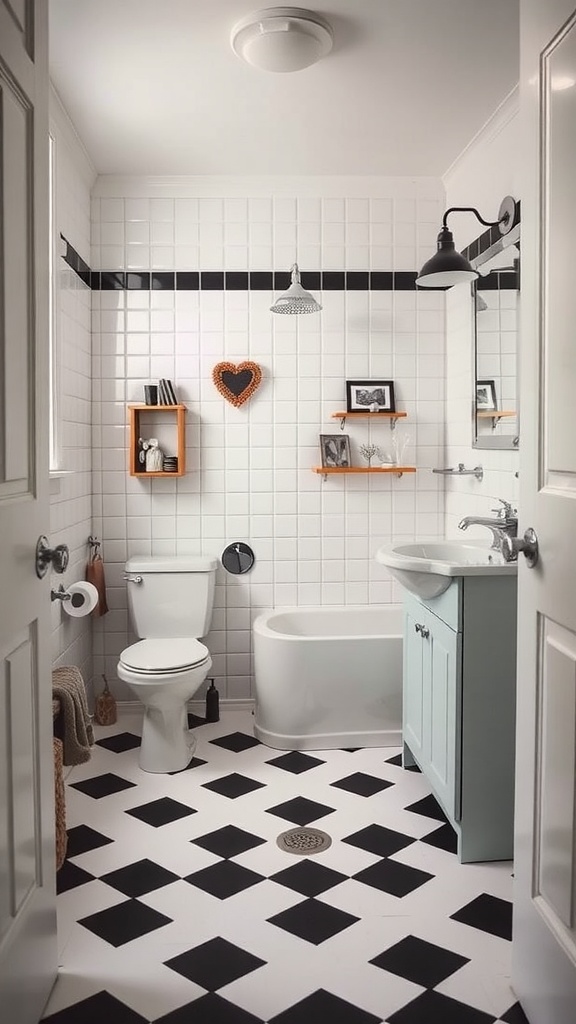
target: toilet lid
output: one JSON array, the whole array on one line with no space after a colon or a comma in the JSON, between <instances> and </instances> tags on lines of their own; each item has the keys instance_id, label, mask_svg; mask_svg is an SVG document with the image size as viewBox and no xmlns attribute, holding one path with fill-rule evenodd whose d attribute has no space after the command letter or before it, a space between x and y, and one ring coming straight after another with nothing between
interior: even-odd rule
<instances>
[{"instance_id":1,"label":"toilet lid","mask_svg":"<svg viewBox=\"0 0 576 1024\"><path fill-rule=\"evenodd\" d=\"M163 638L161 639L145 639L125 649L120 656L121 662L128 668L143 672L168 672L181 670L198 664L206 659L210 655L208 650L199 640L188 638Z\"/></svg>"}]
</instances>

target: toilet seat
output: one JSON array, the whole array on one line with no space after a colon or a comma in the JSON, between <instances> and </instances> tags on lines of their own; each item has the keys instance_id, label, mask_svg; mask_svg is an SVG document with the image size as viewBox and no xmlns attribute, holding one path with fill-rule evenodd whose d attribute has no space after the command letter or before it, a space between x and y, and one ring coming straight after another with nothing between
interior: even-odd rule
<instances>
[{"instance_id":1,"label":"toilet seat","mask_svg":"<svg viewBox=\"0 0 576 1024\"><path fill-rule=\"evenodd\" d=\"M197 639L189 638L156 638L142 640L122 651L120 655L120 662L129 672L140 673L144 675L175 674L186 672L203 664L209 659L210 654L207 648Z\"/></svg>"}]
</instances>

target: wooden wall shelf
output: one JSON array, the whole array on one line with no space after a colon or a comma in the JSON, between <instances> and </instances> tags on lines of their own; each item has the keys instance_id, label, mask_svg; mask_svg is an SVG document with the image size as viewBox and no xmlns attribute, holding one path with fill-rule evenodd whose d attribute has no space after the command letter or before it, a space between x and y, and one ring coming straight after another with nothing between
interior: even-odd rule
<instances>
[{"instance_id":1,"label":"wooden wall shelf","mask_svg":"<svg viewBox=\"0 0 576 1024\"><path fill-rule=\"evenodd\" d=\"M343 431L347 418L370 418L384 420L388 420L391 430L395 428L397 420L407 416L407 412L354 412L345 411L341 412L335 412L331 414L332 418L340 419L340 426Z\"/></svg>"},{"instance_id":2,"label":"wooden wall shelf","mask_svg":"<svg viewBox=\"0 0 576 1024\"><path fill-rule=\"evenodd\" d=\"M416 467L410 466L391 466L367 467L313 467L312 472L321 475L325 478L329 475L358 474L394 474L399 477L406 473L416 473Z\"/></svg>"},{"instance_id":3,"label":"wooden wall shelf","mask_svg":"<svg viewBox=\"0 0 576 1024\"><path fill-rule=\"evenodd\" d=\"M169 405L147 405L142 403L128 406L130 435L129 439L130 475L141 478L162 477L179 477L185 475L185 422L186 408L185 404ZM142 436L141 425L142 415L153 416L171 414L175 417L174 424L174 443L166 454L176 455L178 462L178 469L174 472L148 472L142 469L138 459L138 439Z\"/></svg>"},{"instance_id":4,"label":"wooden wall shelf","mask_svg":"<svg viewBox=\"0 0 576 1024\"><path fill-rule=\"evenodd\" d=\"M476 415L477 419L492 419L492 427L495 429L500 419L514 417L517 415L516 410L476 410Z\"/></svg>"}]
</instances>

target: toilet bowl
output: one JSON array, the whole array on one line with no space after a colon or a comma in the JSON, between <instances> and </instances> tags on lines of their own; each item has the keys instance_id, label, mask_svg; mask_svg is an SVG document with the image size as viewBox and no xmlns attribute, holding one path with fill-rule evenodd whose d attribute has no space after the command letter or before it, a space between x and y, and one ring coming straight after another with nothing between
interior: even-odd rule
<instances>
[{"instance_id":1,"label":"toilet bowl","mask_svg":"<svg viewBox=\"0 0 576 1024\"><path fill-rule=\"evenodd\" d=\"M128 685L144 707L144 714L139 763L143 770L156 773L176 772L185 768L193 756L196 740L188 728L187 701L191 699L204 681L212 663L208 649L198 641L179 638L147 639L130 646L121 653L118 668L118 677Z\"/></svg>"},{"instance_id":2,"label":"toilet bowl","mask_svg":"<svg viewBox=\"0 0 576 1024\"><path fill-rule=\"evenodd\" d=\"M216 564L214 560L200 557L170 558L131 558L126 564L125 578L128 588L128 604L130 617L140 640L122 651L117 668L118 678L127 684L144 707L144 714L139 763L144 771L159 773L175 772L186 768L192 758L196 742L188 727L187 703L203 683L212 665L209 649L198 638L208 632L212 612Z\"/></svg>"}]
</instances>

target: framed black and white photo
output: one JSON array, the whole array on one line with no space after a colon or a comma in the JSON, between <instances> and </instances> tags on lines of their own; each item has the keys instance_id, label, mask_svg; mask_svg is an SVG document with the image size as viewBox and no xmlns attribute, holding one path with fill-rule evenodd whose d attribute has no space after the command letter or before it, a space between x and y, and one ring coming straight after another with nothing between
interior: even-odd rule
<instances>
[{"instance_id":1,"label":"framed black and white photo","mask_svg":"<svg viewBox=\"0 0 576 1024\"><path fill-rule=\"evenodd\" d=\"M497 409L495 380L480 380L476 382L476 406L477 410L484 410L488 411Z\"/></svg>"},{"instance_id":2,"label":"framed black and white photo","mask_svg":"<svg viewBox=\"0 0 576 1024\"><path fill-rule=\"evenodd\" d=\"M347 412L395 412L394 382L383 380L346 380Z\"/></svg>"},{"instance_id":3,"label":"framed black and white photo","mask_svg":"<svg viewBox=\"0 0 576 1024\"><path fill-rule=\"evenodd\" d=\"M323 467L330 468L346 468L351 466L350 443L349 435L345 434L320 434L321 463Z\"/></svg>"}]
</instances>

